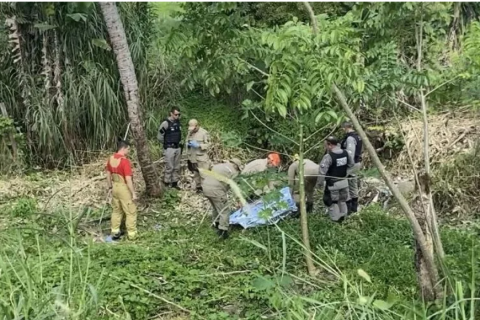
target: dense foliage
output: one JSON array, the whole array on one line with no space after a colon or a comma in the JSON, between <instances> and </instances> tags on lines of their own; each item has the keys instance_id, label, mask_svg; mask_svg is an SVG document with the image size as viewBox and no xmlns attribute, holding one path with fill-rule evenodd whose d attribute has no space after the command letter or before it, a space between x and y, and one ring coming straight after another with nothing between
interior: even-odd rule
<instances>
[{"instance_id":1,"label":"dense foliage","mask_svg":"<svg viewBox=\"0 0 480 320\"><path fill-rule=\"evenodd\" d=\"M429 97L431 108L441 110L463 104L475 104L478 96L477 57L478 39L477 5L471 3L313 3L313 9L317 16L320 33L316 38L309 34L309 16L301 3L194 3L138 4L122 3L120 7L137 73L148 136L153 139L159 122L172 104L182 105L185 97L200 97L224 104L226 108L242 109L249 134L245 137L234 130L226 133L239 136L243 142L266 149L277 149L286 153L295 152L295 145L265 127L259 120L289 137L299 129L283 118L289 103L303 109L306 119L316 120L305 122L306 137L325 127L314 137L319 138L335 128L335 122L341 119L335 100L331 98L329 83L334 82L347 91L347 97L363 119L376 122L395 114L412 113L397 100L415 104L415 92L422 86L430 89L437 88ZM92 3L36 3L30 6L19 3L3 3L0 8L0 15L7 25L0 38L3 48L0 57L0 98L26 140L26 153L31 163L52 166L78 162L87 158L92 150L100 150L111 146L115 136L123 133L127 126L124 100L103 20L97 6ZM415 32L422 28L422 70L417 69L418 50ZM280 114L269 113L265 106L279 110ZM316 141L310 140L305 149L315 146ZM319 154L314 151L306 157L318 158Z\"/></svg>"},{"instance_id":2,"label":"dense foliage","mask_svg":"<svg viewBox=\"0 0 480 320\"><path fill-rule=\"evenodd\" d=\"M244 233L234 231L235 239L220 244L207 224L195 225L175 209L181 198L170 192L156 208L162 215L141 220L142 238L135 243L101 244L72 234L71 213L59 211L46 218L35 203L29 199L19 199L3 214L10 219L9 227L0 234L0 239L4 245L0 253L2 289L0 293L0 315L5 319L15 319L27 314L29 319L53 318L82 319L144 319L165 314L176 315L181 319L310 319L314 313L317 319L328 320L337 316L352 320L363 319L402 320L409 319L434 320L440 314L445 320L467 320L475 309L470 300L469 284L479 281L475 266L480 243L473 234L445 229L442 234L447 252L447 265L451 273L458 281L455 293L439 305L430 306L415 302L416 292L415 275L412 268L412 241L407 222L387 216L374 206L343 226L333 225L318 211L310 218L311 238L315 246L315 260L322 271L321 277L313 279L301 272L299 267L303 262L302 250L297 240L301 231L297 219L287 219L275 227L255 228ZM165 215L172 211L181 218L177 223L164 221ZM51 237L43 237L40 231L51 232L58 229ZM101 210L89 213L89 217L99 217Z\"/></svg>"}]
</instances>

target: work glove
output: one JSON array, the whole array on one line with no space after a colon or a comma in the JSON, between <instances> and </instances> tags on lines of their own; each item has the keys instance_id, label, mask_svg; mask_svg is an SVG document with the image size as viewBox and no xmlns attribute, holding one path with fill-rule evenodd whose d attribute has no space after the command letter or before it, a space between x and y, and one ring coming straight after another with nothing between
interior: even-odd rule
<instances>
[{"instance_id":1,"label":"work glove","mask_svg":"<svg viewBox=\"0 0 480 320\"><path fill-rule=\"evenodd\" d=\"M199 148L200 146L198 142L194 140L190 140L192 141L189 141L188 146L194 148Z\"/></svg>"}]
</instances>

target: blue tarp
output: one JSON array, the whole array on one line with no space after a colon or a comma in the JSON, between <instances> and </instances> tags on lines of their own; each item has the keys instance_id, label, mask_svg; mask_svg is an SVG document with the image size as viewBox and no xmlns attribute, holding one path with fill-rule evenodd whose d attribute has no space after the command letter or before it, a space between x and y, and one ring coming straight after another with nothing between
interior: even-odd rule
<instances>
[{"instance_id":1,"label":"blue tarp","mask_svg":"<svg viewBox=\"0 0 480 320\"><path fill-rule=\"evenodd\" d=\"M289 187L285 187L280 190L281 196L279 200L266 202L267 201L261 199L249 204L234 212L230 216L230 224L238 224L245 228L255 227L261 225L267 225L274 224L294 212L298 210L294 200L291 195L290 189ZM268 215L267 219L261 217L260 214L263 210Z\"/></svg>"}]
</instances>

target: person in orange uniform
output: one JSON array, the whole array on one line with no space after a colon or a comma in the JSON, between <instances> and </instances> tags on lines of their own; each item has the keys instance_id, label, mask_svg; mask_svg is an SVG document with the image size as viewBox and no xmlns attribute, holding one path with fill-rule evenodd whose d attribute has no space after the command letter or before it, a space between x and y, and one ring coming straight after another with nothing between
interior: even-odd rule
<instances>
[{"instance_id":1,"label":"person in orange uniform","mask_svg":"<svg viewBox=\"0 0 480 320\"><path fill-rule=\"evenodd\" d=\"M125 215L125 221L128 239L132 240L136 238L137 234L136 221L137 223L137 209L134 202L137 198L133 185L132 175L132 168L131 163L127 157L130 147L128 142L120 138L117 140L117 152L108 159L106 166L107 178L107 182L109 189L112 193L112 205L111 230L112 240L117 241L122 237L121 228L122 219Z\"/></svg>"}]
</instances>

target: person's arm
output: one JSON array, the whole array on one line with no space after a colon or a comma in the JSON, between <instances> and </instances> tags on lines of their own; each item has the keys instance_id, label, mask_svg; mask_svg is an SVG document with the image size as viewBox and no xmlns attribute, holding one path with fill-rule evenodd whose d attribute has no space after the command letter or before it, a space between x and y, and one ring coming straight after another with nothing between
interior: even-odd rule
<instances>
[{"instance_id":1,"label":"person's arm","mask_svg":"<svg viewBox=\"0 0 480 320\"><path fill-rule=\"evenodd\" d=\"M109 159L106 164L105 169L107 177L107 186L108 190L111 190L113 185L112 184L112 179L110 166Z\"/></svg>"},{"instance_id":2,"label":"person's arm","mask_svg":"<svg viewBox=\"0 0 480 320\"><path fill-rule=\"evenodd\" d=\"M317 183L316 187L318 188L322 188L326 177L325 176L332 162L332 159L330 155L328 154L326 154L322 159L319 166L319 176L317 179Z\"/></svg>"},{"instance_id":3,"label":"person's arm","mask_svg":"<svg viewBox=\"0 0 480 320\"><path fill-rule=\"evenodd\" d=\"M165 133L168 128L168 123L169 122L166 121L162 122L159 128L157 136L158 141L162 144L164 143L164 139Z\"/></svg>"},{"instance_id":4,"label":"person's arm","mask_svg":"<svg viewBox=\"0 0 480 320\"><path fill-rule=\"evenodd\" d=\"M298 164L297 160L296 162L292 163L289 168L288 171L288 184L290 188L292 193L293 193L294 186L295 182L295 176L298 165Z\"/></svg>"},{"instance_id":5,"label":"person's arm","mask_svg":"<svg viewBox=\"0 0 480 320\"><path fill-rule=\"evenodd\" d=\"M132 176L126 176L125 178L128 188L130 191L132 196L132 200L137 200L137 197L134 188L132 178Z\"/></svg>"},{"instance_id":6,"label":"person's arm","mask_svg":"<svg viewBox=\"0 0 480 320\"><path fill-rule=\"evenodd\" d=\"M109 190L111 190L113 186L112 185L112 179L111 172L108 170L106 170L107 180L107 186Z\"/></svg>"},{"instance_id":7,"label":"person's arm","mask_svg":"<svg viewBox=\"0 0 480 320\"><path fill-rule=\"evenodd\" d=\"M203 140L200 144L200 149L204 151L208 149L210 146L210 138L209 133L205 131L205 136L204 134Z\"/></svg>"},{"instance_id":8,"label":"person's arm","mask_svg":"<svg viewBox=\"0 0 480 320\"><path fill-rule=\"evenodd\" d=\"M351 153L347 151L348 156L347 159L347 165L349 169L354 167L355 164L354 159L354 154Z\"/></svg>"},{"instance_id":9,"label":"person's arm","mask_svg":"<svg viewBox=\"0 0 480 320\"><path fill-rule=\"evenodd\" d=\"M346 139L346 148L347 152L351 155L352 158L354 158L356 150L357 143L354 137L350 136Z\"/></svg>"},{"instance_id":10,"label":"person's arm","mask_svg":"<svg viewBox=\"0 0 480 320\"><path fill-rule=\"evenodd\" d=\"M125 161L123 165L124 165L124 174L126 183L129 190L132 196L132 200L137 200L137 197L134 189L132 177L133 175L130 161L127 159L125 158L121 160L124 161Z\"/></svg>"}]
</instances>

